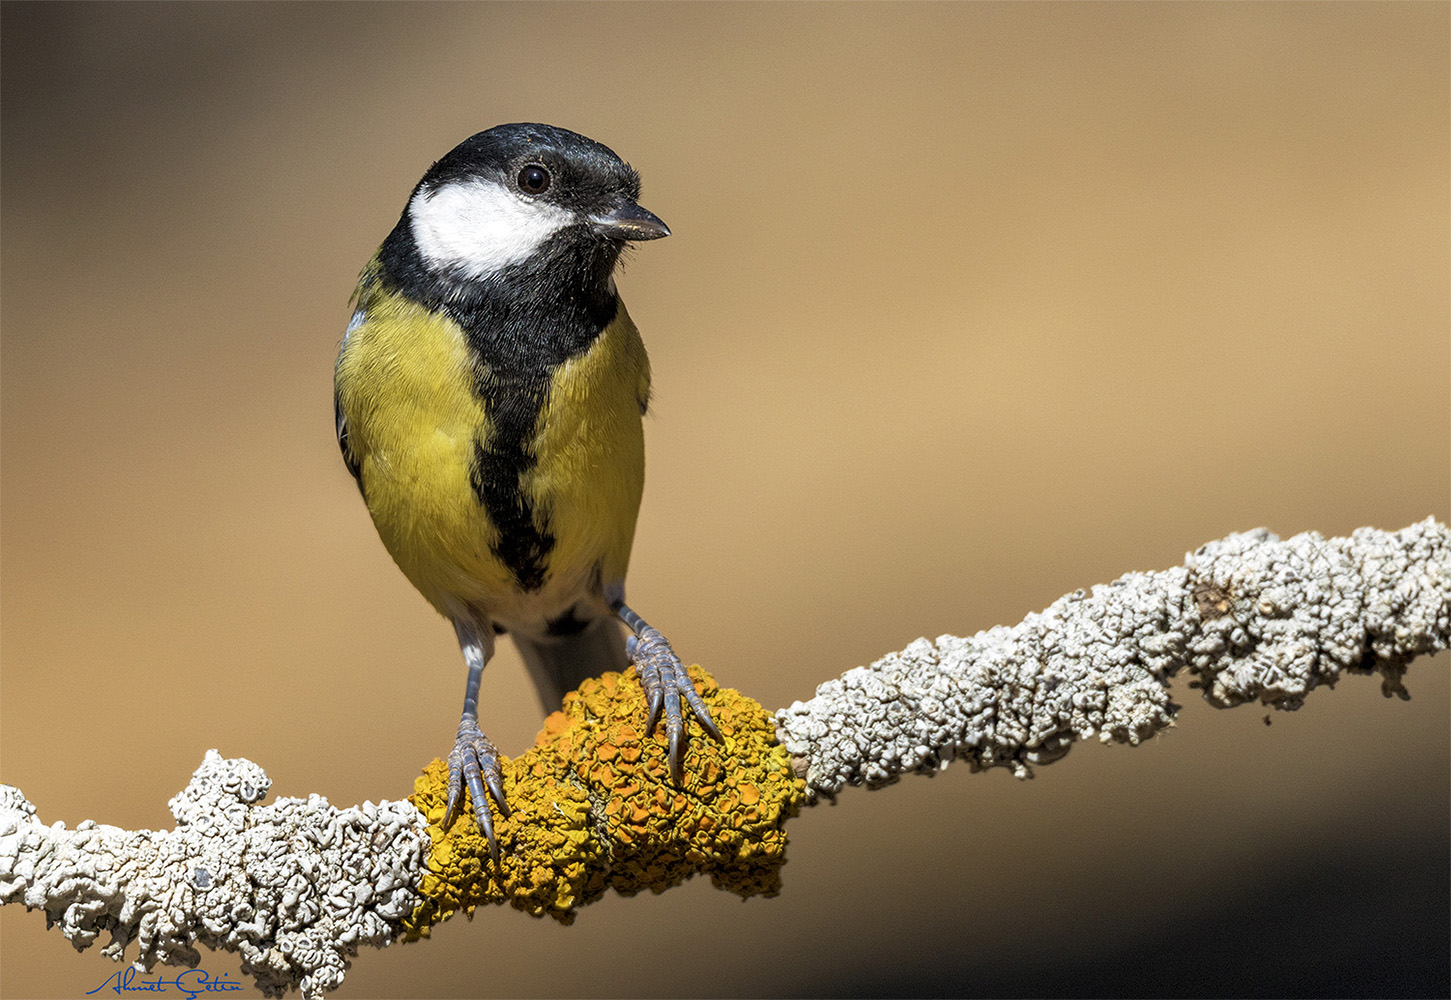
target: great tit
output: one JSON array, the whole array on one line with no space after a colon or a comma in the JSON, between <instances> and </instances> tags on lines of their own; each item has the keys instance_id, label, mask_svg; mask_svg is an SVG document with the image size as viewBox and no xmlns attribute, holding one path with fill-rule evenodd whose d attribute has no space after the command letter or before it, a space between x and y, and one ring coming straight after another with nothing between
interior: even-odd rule
<instances>
[{"instance_id":1,"label":"great tit","mask_svg":"<svg viewBox=\"0 0 1451 1000\"><path fill-rule=\"evenodd\" d=\"M626 604L624 583L644 480L643 416L651 387L644 343L618 294L612 272L628 243L669 236L665 222L639 205L639 175L608 147L563 128L520 122L474 134L433 164L414 188L402 215L360 277L335 371L336 440L387 550L413 585L453 626L468 670L463 712L450 755L446 827L457 816L465 786L496 865L499 857L489 800L507 817L498 754L477 721L480 680L498 633L513 636L548 712L585 678L634 663L646 694L650 737L663 713L672 776L681 778L685 726L682 698L711 737L721 736L670 643Z\"/></svg>"}]
</instances>

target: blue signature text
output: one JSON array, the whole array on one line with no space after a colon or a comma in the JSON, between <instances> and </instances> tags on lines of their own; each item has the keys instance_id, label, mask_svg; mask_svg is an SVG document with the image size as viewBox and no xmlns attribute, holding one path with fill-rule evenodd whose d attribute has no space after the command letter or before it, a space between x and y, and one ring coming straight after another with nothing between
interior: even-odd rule
<instances>
[{"instance_id":1,"label":"blue signature text","mask_svg":"<svg viewBox=\"0 0 1451 1000\"><path fill-rule=\"evenodd\" d=\"M141 973L134 967L117 972L95 989L87 992L87 997L108 989L119 995L128 992L166 993L171 988L193 1000L205 993L242 990L242 983L228 979L229 974L224 973L221 978L213 979L204 970L192 969L181 973L171 980L158 979L140 979Z\"/></svg>"}]
</instances>

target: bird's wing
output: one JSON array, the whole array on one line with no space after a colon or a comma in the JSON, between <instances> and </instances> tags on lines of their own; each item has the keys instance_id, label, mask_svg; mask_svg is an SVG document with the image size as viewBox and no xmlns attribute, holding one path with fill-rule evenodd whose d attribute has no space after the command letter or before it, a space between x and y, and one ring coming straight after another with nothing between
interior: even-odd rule
<instances>
[{"instance_id":1,"label":"bird's wing","mask_svg":"<svg viewBox=\"0 0 1451 1000\"><path fill-rule=\"evenodd\" d=\"M349 444L349 434L347 421L342 409L339 396L335 390L334 400L336 435L343 459L349 471L357 483L360 490L363 488L360 463L358 459L353 453Z\"/></svg>"}]
</instances>

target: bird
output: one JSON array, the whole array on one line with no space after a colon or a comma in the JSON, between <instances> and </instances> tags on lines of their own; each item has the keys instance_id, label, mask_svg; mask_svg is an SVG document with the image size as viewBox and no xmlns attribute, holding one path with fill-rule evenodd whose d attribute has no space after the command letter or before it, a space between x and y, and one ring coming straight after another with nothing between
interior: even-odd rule
<instances>
[{"instance_id":1,"label":"bird","mask_svg":"<svg viewBox=\"0 0 1451 1000\"><path fill-rule=\"evenodd\" d=\"M627 247L671 235L665 222L639 204L640 175L608 147L571 130L538 123L510 123L477 132L433 163L414 187L400 217L360 274L333 375L337 442L385 547L408 580L453 626L466 669L465 702L448 762L447 830L460 814L465 788L496 868L500 858L492 809L508 817L499 754L478 721L480 679L500 634L512 637L548 712L584 679L634 664L646 697L648 739L663 716L672 781L681 783L688 710L711 739L723 738L670 642L625 602L625 580L644 483L643 419L650 398L650 368L643 341L618 292L614 274Z\"/></svg>"}]
</instances>

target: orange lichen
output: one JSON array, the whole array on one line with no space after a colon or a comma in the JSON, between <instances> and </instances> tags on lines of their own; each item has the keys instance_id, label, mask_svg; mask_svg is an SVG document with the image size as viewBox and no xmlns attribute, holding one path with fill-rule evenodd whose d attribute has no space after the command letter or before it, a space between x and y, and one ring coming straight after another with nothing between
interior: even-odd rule
<instances>
[{"instance_id":1,"label":"orange lichen","mask_svg":"<svg viewBox=\"0 0 1451 1000\"><path fill-rule=\"evenodd\" d=\"M501 871L492 867L487 844L467 808L447 832L442 829L447 793L447 765L436 759L415 782L414 805L428 818L432 849L421 889L427 900L406 921L411 936L427 935L429 925L480 905L507 902L529 913L571 922L576 908L598 899L608 887L628 896L644 889L661 892L698 873L709 874L714 884L745 897L777 893L786 843L784 825L804 801L805 785L793 772L789 755L776 741L773 719L755 700L717 685L699 666L688 669L725 740L717 744L690 722L682 787L671 783L663 726L650 738L643 734L647 706L633 671L594 678L566 696L561 710L548 717L534 747L518 758L503 760L503 786L511 817L494 816L501 853Z\"/></svg>"}]
</instances>

